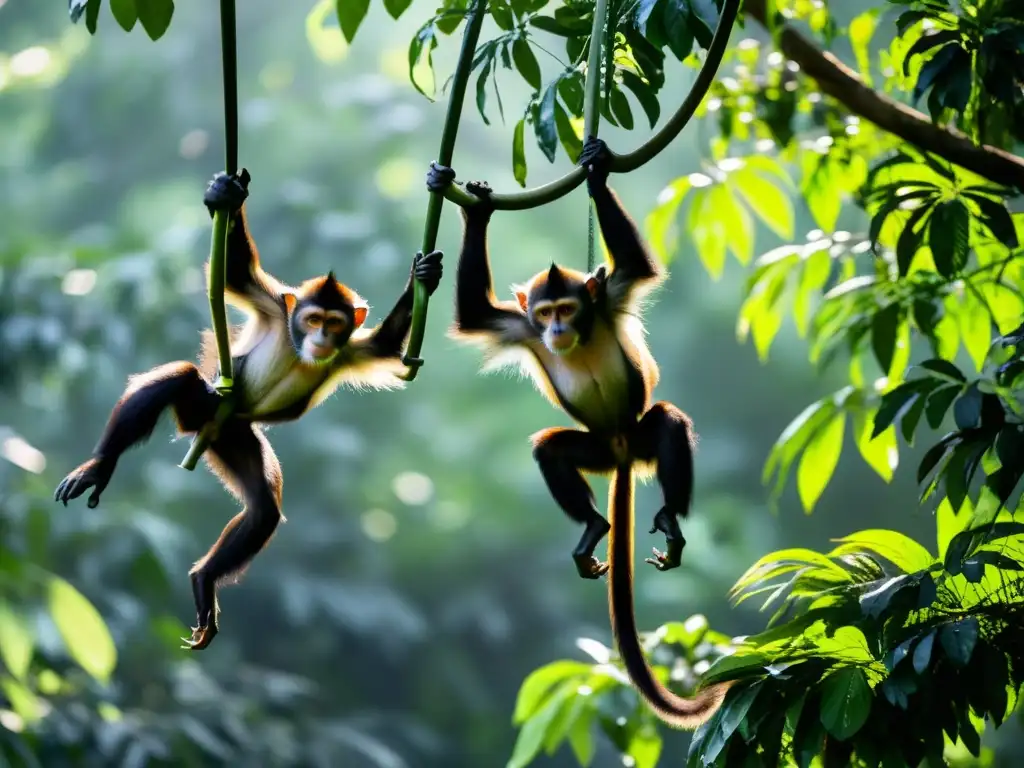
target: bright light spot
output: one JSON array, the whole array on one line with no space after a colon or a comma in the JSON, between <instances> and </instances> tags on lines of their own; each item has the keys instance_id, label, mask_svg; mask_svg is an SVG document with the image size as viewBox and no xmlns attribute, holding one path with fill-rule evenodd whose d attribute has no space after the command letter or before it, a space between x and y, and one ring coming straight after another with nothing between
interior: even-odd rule
<instances>
[{"instance_id":1,"label":"bright light spot","mask_svg":"<svg viewBox=\"0 0 1024 768\"><path fill-rule=\"evenodd\" d=\"M722 102L720 98L715 97L708 100L706 108L708 112L716 112L721 108Z\"/></svg>"},{"instance_id":2,"label":"bright light spot","mask_svg":"<svg viewBox=\"0 0 1024 768\"><path fill-rule=\"evenodd\" d=\"M433 495L434 489L432 481L425 475L415 472L404 472L397 475L392 482L392 489L396 496L405 504L412 506L418 506L427 503Z\"/></svg>"},{"instance_id":3,"label":"bright light spot","mask_svg":"<svg viewBox=\"0 0 1024 768\"><path fill-rule=\"evenodd\" d=\"M794 92L798 89L799 85L797 81L793 80L788 80L784 85L784 89L788 92Z\"/></svg>"},{"instance_id":4,"label":"bright light spot","mask_svg":"<svg viewBox=\"0 0 1024 768\"><path fill-rule=\"evenodd\" d=\"M749 68L744 65L737 65L734 70L736 75L741 78L746 78L749 76L750 72Z\"/></svg>"},{"instance_id":5,"label":"bright light spot","mask_svg":"<svg viewBox=\"0 0 1024 768\"><path fill-rule=\"evenodd\" d=\"M383 196L392 199L399 199L404 197L422 184L422 175L421 163L415 162L407 158L395 158L385 161L378 169L375 180L378 189Z\"/></svg>"},{"instance_id":6,"label":"bright light spot","mask_svg":"<svg viewBox=\"0 0 1024 768\"><path fill-rule=\"evenodd\" d=\"M363 532L370 539L377 542L383 542L391 538L397 531L397 521L392 514L382 509L371 509L364 513L361 520Z\"/></svg>"},{"instance_id":7,"label":"bright light spot","mask_svg":"<svg viewBox=\"0 0 1024 768\"><path fill-rule=\"evenodd\" d=\"M657 205L664 205L673 200L677 195L677 191L673 185L668 185L661 190L657 197L656 202Z\"/></svg>"},{"instance_id":8,"label":"bright light spot","mask_svg":"<svg viewBox=\"0 0 1024 768\"><path fill-rule=\"evenodd\" d=\"M66 295L79 296L85 295L92 291L95 286L97 279L97 273L91 269L73 269L66 274L62 282L62 290Z\"/></svg>"},{"instance_id":9,"label":"bright light spot","mask_svg":"<svg viewBox=\"0 0 1024 768\"><path fill-rule=\"evenodd\" d=\"M807 98L808 102L813 104L817 103L821 101L821 94L816 92L808 94Z\"/></svg>"},{"instance_id":10,"label":"bright light spot","mask_svg":"<svg viewBox=\"0 0 1024 768\"><path fill-rule=\"evenodd\" d=\"M820 229L813 229L806 234L806 240L811 241L816 240L823 237L824 232Z\"/></svg>"},{"instance_id":11,"label":"bright light spot","mask_svg":"<svg viewBox=\"0 0 1024 768\"><path fill-rule=\"evenodd\" d=\"M706 660L702 660L697 662L693 666L693 671L696 675L700 676L704 674L710 667L710 663Z\"/></svg>"},{"instance_id":12,"label":"bright light spot","mask_svg":"<svg viewBox=\"0 0 1024 768\"><path fill-rule=\"evenodd\" d=\"M832 146L834 142L832 136L822 136L817 139L815 143L820 147L826 148Z\"/></svg>"},{"instance_id":13,"label":"bright light spot","mask_svg":"<svg viewBox=\"0 0 1024 768\"><path fill-rule=\"evenodd\" d=\"M758 140L755 144L755 149L759 152L769 152L774 148L775 144L774 140L767 138Z\"/></svg>"},{"instance_id":14,"label":"bright light spot","mask_svg":"<svg viewBox=\"0 0 1024 768\"><path fill-rule=\"evenodd\" d=\"M622 764L628 768L633 768L636 764L635 758L628 754L622 756L621 760Z\"/></svg>"},{"instance_id":15,"label":"bright light spot","mask_svg":"<svg viewBox=\"0 0 1024 768\"><path fill-rule=\"evenodd\" d=\"M0 710L0 726L3 726L5 729L14 733L21 733L24 729L24 721L21 716L10 710Z\"/></svg>"},{"instance_id":16,"label":"bright light spot","mask_svg":"<svg viewBox=\"0 0 1024 768\"><path fill-rule=\"evenodd\" d=\"M860 124L860 117L853 115L849 115L844 118L844 122L848 124Z\"/></svg>"},{"instance_id":17,"label":"bright light spot","mask_svg":"<svg viewBox=\"0 0 1024 768\"><path fill-rule=\"evenodd\" d=\"M105 722L118 722L122 721L124 717L122 712L115 706L107 702L100 702L97 706L97 712Z\"/></svg>"},{"instance_id":18,"label":"bright light spot","mask_svg":"<svg viewBox=\"0 0 1024 768\"><path fill-rule=\"evenodd\" d=\"M46 460L44 454L19 437L13 436L6 438L0 446L0 456L23 469L39 475L46 467Z\"/></svg>"},{"instance_id":19,"label":"bright light spot","mask_svg":"<svg viewBox=\"0 0 1024 768\"><path fill-rule=\"evenodd\" d=\"M873 382L873 386L876 392L881 392L885 389L888 384L888 376L882 376L877 379Z\"/></svg>"},{"instance_id":20,"label":"bright light spot","mask_svg":"<svg viewBox=\"0 0 1024 768\"><path fill-rule=\"evenodd\" d=\"M11 57L9 65L10 71L15 75L25 77L41 74L49 65L51 58L50 52L46 48L39 46L34 46L19 52Z\"/></svg>"},{"instance_id":21,"label":"bright light spot","mask_svg":"<svg viewBox=\"0 0 1024 768\"><path fill-rule=\"evenodd\" d=\"M747 50L757 48L759 45L759 41L753 38L746 38L739 42L738 47L741 50Z\"/></svg>"},{"instance_id":22,"label":"bright light spot","mask_svg":"<svg viewBox=\"0 0 1024 768\"><path fill-rule=\"evenodd\" d=\"M623 716L619 716L615 721L617 725L621 727L622 726L626 725L627 721L627 719Z\"/></svg>"},{"instance_id":23,"label":"bright light spot","mask_svg":"<svg viewBox=\"0 0 1024 768\"><path fill-rule=\"evenodd\" d=\"M689 174L688 179L693 188L699 188L708 186L712 184L713 180L708 176L698 172Z\"/></svg>"},{"instance_id":24,"label":"bright light spot","mask_svg":"<svg viewBox=\"0 0 1024 768\"><path fill-rule=\"evenodd\" d=\"M845 129L845 133L850 136L857 135L860 131L859 125L847 125Z\"/></svg>"},{"instance_id":25,"label":"bright light spot","mask_svg":"<svg viewBox=\"0 0 1024 768\"><path fill-rule=\"evenodd\" d=\"M795 73L800 71L800 67L798 63L791 60L787 62L786 67L788 70Z\"/></svg>"},{"instance_id":26,"label":"bright light spot","mask_svg":"<svg viewBox=\"0 0 1024 768\"><path fill-rule=\"evenodd\" d=\"M580 685L576 692L578 696L588 696L593 693L593 689L588 685Z\"/></svg>"},{"instance_id":27,"label":"bright light spot","mask_svg":"<svg viewBox=\"0 0 1024 768\"><path fill-rule=\"evenodd\" d=\"M741 123L747 124L751 123L754 119L753 113L749 112L741 112L738 117Z\"/></svg>"},{"instance_id":28,"label":"bright light spot","mask_svg":"<svg viewBox=\"0 0 1024 768\"><path fill-rule=\"evenodd\" d=\"M196 159L206 150L209 144L209 136L207 132L200 129L196 129L185 134L181 139L179 143L179 152L180 156L186 159Z\"/></svg>"},{"instance_id":29,"label":"bright light spot","mask_svg":"<svg viewBox=\"0 0 1024 768\"><path fill-rule=\"evenodd\" d=\"M833 240L837 242L847 242L852 236L850 232L844 231L837 231L833 233Z\"/></svg>"},{"instance_id":30,"label":"bright light spot","mask_svg":"<svg viewBox=\"0 0 1024 768\"><path fill-rule=\"evenodd\" d=\"M769 54L766 60L767 64L771 67L776 67L780 66L784 62L784 58L783 54L777 51L773 51L773 52Z\"/></svg>"},{"instance_id":31,"label":"bright light spot","mask_svg":"<svg viewBox=\"0 0 1024 768\"><path fill-rule=\"evenodd\" d=\"M726 158L721 160L718 165L721 170L725 172L731 172L742 168L745 164L744 158Z\"/></svg>"},{"instance_id":32,"label":"bright light spot","mask_svg":"<svg viewBox=\"0 0 1024 768\"><path fill-rule=\"evenodd\" d=\"M688 618L684 623L684 629L688 632L692 633L708 625L707 618L699 613Z\"/></svg>"},{"instance_id":33,"label":"bright light spot","mask_svg":"<svg viewBox=\"0 0 1024 768\"><path fill-rule=\"evenodd\" d=\"M856 254L860 254L868 251L871 247L871 242L866 240L860 242L855 245L850 249L852 253Z\"/></svg>"}]
</instances>

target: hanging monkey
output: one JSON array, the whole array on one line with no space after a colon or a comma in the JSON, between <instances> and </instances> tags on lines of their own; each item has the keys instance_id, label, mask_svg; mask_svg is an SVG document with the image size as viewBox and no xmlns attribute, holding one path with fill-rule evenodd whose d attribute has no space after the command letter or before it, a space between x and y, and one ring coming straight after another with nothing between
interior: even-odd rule
<instances>
[{"instance_id":1,"label":"hanging monkey","mask_svg":"<svg viewBox=\"0 0 1024 768\"><path fill-rule=\"evenodd\" d=\"M675 727L694 728L712 716L723 700L729 684L707 687L691 698L679 697L656 680L642 653L633 607L633 472L656 473L665 502L654 517L651 531L665 534L667 549L644 561L663 571L679 567L685 542L677 519L688 515L693 487L693 449L696 439L689 417L669 402L651 403L651 393L659 378L658 368L645 343L643 327L637 316L643 296L663 280L663 271L648 253L635 226L607 183L611 156L604 142L592 137L585 145L579 162L588 169L588 188L612 262L587 275L555 264L515 288L515 301L499 302L494 296L487 246L487 227L494 208L486 182L469 182L465 187L481 201L463 209L464 237L457 270L454 338L481 346L493 364L516 363L532 378L539 390L585 429L550 428L532 436L533 454L555 503L585 530L572 556L580 577L594 580L608 572L611 623L626 670L640 694L663 721ZM610 493L610 524L600 513L584 473L614 473ZM426 182L431 190L442 192L456 177L453 170L433 163ZM594 551L606 534L610 534L607 563L599 561Z\"/></svg>"},{"instance_id":2,"label":"hanging monkey","mask_svg":"<svg viewBox=\"0 0 1024 768\"><path fill-rule=\"evenodd\" d=\"M236 411L221 427L205 455L208 465L245 508L226 525L216 544L189 570L198 621L186 646L197 651L208 646L218 632L217 585L240 575L271 538L281 520L282 474L278 459L259 425L294 421L328 397L340 384L385 389L402 388L402 347L411 326L415 278L433 294L442 276L441 252L415 255L409 279L394 308L375 329L363 328L370 307L354 290L337 281L331 272L291 288L262 270L256 245L250 237L244 207L250 176L244 169L236 175L217 174L209 184L203 200L210 212L225 211L230 215L227 243L225 301L248 314L248 321L231 339ZM165 364L130 378L128 387L115 406L93 456L69 474L56 488L55 499L65 504L93 488L87 506L95 508L123 452L150 437L163 410L172 409L180 434L195 434L212 419L221 399L212 384L220 369L212 333L205 332L200 367L186 361Z\"/></svg>"}]
</instances>

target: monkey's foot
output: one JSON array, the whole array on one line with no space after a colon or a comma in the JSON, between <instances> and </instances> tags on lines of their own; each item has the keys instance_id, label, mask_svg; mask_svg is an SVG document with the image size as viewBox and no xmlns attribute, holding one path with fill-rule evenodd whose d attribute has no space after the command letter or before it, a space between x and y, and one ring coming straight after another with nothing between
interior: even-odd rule
<instances>
[{"instance_id":1,"label":"monkey's foot","mask_svg":"<svg viewBox=\"0 0 1024 768\"><path fill-rule=\"evenodd\" d=\"M242 169L232 176L222 172L217 173L208 185L204 197L204 203L212 215L216 211L221 210L233 214L241 208L248 195L248 185L251 179L250 175L246 169Z\"/></svg>"},{"instance_id":2,"label":"monkey's foot","mask_svg":"<svg viewBox=\"0 0 1024 768\"><path fill-rule=\"evenodd\" d=\"M441 194L453 183L456 177L455 171L450 167L442 165L432 160L426 178L426 184L429 191Z\"/></svg>"},{"instance_id":3,"label":"monkey's foot","mask_svg":"<svg viewBox=\"0 0 1024 768\"><path fill-rule=\"evenodd\" d=\"M663 553L656 548L652 548L654 558L646 558L645 562L653 565L660 571L670 570L680 566L682 553L686 543L679 526L677 517L664 507L655 516L652 527L649 532L653 534L659 531L665 534L667 551Z\"/></svg>"},{"instance_id":4,"label":"monkey's foot","mask_svg":"<svg viewBox=\"0 0 1024 768\"><path fill-rule=\"evenodd\" d=\"M574 554L573 557L578 573L582 578L593 580L599 578L609 570L609 563L600 561L595 557L591 555L578 555Z\"/></svg>"},{"instance_id":5,"label":"monkey's foot","mask_svg":"<svg viewBox=\"0 0 1024 768\"><path fill-rule=\"evenodd\" d=\"M181 638L185 644L180 648L188 650L202 650L209 646L218 632L217 622L211 618L211 614L207 613L206 621L204 622L201 617L197 617L198 626L191 628L191 638Z\"/></svg>"},{"instance_id":6,"label":"monkey's foot","mask_svg":"<svg viewBox=\"0 0 1024 768\"><path fill-rule=\"evenodd\" d=\"M492 189L486 181L476 180L478 181L470 181L466 182L465 187L466 191L479 197L484 199L488 198L492 192Z\"/></svg>"},{"instance_id":7,"label":"monkey's foot","mask_svg":"<svg viewBox=\"0 0 1024 768\"><path fill-rule=\"evenodd\" d=\"M64 478L55 491L54 500L62 503L67 506L68 501L78 497L87 491L90 487L95 487L87 502L88 508L94 508L99 504L101 494L109 482L114 470L115 462L108 460L93 458L83 463Z\"/></svg>"},{"instance_id":8,"label":"monkey's foot","mask_svg":"<svg viewBox=\"0 0 1024 768\"><path fill-rule=\"evenodd\" d=\"M589 137L585 143L579 156L578 165L582 166L590 170L596 170L600 172L605 172L611 160L611 152L604 141L595 137Z\"/></svg>"}]
</instances>

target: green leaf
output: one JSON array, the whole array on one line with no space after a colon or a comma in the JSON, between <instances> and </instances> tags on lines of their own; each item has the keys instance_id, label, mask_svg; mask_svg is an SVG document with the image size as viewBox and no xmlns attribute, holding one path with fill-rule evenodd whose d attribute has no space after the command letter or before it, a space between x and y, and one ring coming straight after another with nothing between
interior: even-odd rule
<instances>
[{"instance_id":1,"label":"green leaf","mask_svg":"<svg viewBox=\"0 0 1024 768\"><path fill-rule=\"evenodd\" d=\"M961 271L967 262L970 214L964 203L957 198L936 205L929 223L929 246L932 252L934 262L939 273L948 279Z\"/></svg>"},{"instance_id":2,"label":"green leaf","mask_svg":"<svg viewBox=\"0 0 1024 768\"><path fill-rule=\"evenodd\" d=\"M561 104L556 101L555 106L555 119L558 136L561 143L571 161L576 163L582 151L582 141L576 133L571 123L569 118Z\"/></svg>"},{"instance_id":3,"label":"green leaf","mask_svg":"<svg viewBox=\"0 0 1024 768\"><path fill-rule=\"evenodd\" d=\"M805 512L810 513L827 485L838 463L842 447L846 416L845 412L840 412L815 434L805 449L798 468L797 477L798 490Z\"/></svg>"},{"instance_id":4,"label":"green leaf","mask_svg":"<svg viewBox=\"0 0 1024 768\"><path fill-rule=\"evenodd\" d=\"M573 723L568 733L568 740L573 753L578 763L585 768L591 764L596 750L596 745L590 728L594 717L594 710L587 707Z\"/></svg>"},{"instance_id":5,"label":"green leaf","mask_svg":"<svg viewBox=\"0 0 1024 768\"><path fill-rule=\"evenodd\" d=\"M525 129L525 118L518 120L514 130L512 155L513 153L513 170L515 179L521 186L525 187L527 174L527 165L525 155L525 143L524 139Z\"/></svg>"},{"instance_id":6,"label":"green leaf","mask_svg":"<svg viewBox=\"0 0 1024 768\"><path fill-rule=\"evenodd\" d=\"M791 464L813 434L829 419L836 413L836 407L832 397L828 397L807 406L784 430L776 441L765 463L762 474L762 482L767 484L775 473L779 473L775 492L779 492Z\"/></svg>"},{"instance_id":7,"label":"green leaf","mask_svg":"<svg viewBox=\"0 0 1024 768\"><path fill-rule=\"evenodd\" d=\"M513 755L507 764L506 768L523 768L529 764L539 752L545 741L549 729L559 712L564 699L574 691L576 687L563 684L548 700L541 709L527 719L521 728L513 750Z\"/></svg>"},{"instance_id":8,"label":"green leaf","mask_svg":"<svg viewBox=\"0 0 1024 768\"><path fill-rule=\"evenodd\" d=\"M50 614L72 658L92 677L103 684L107 683L116 664L117 654L115 645L109 631L95 607L76 589L67 581L55 576L50 579L48 601Z\"/></svg>"},{"instance_id":9,"label":"green leaf","mask_svg":"<svg viewBox=\"0 0 1024 768\"><path fill-rule=\"evenodd\" d=\"M612 111L619 125L627 130L632 130L634 126L631 108L625 95L618 87L614 87L609 95L609 101Z\"/></svg>"},{"instance_id":10,"label":"green leaf","mask_svg":"<svg viewBox=\"0 0 1024 768\"><path fill-rule=\"evenodd\" d=\"M33 637L25 620L16 614L4 603L0 601L0 657L9 673L19 680L24 681L31 661L34 643Z\"/></svg>"},{"instance_id":11,"label":"green leaf","mask_svg":"<svg viewBox=\"0 0 1024 768\"><path fill-rule=\"evenodd\" d=\"M155 41L161 38L169 27L174 11L174 5L173 0L135 0L139 20L150 39Z\"/></svg>"},{"instance_id":12,"label":"green leaf","mask_svg":"<svg viewBox=\"0 0 1024 768\"><path fill-rule=\"evenodd\" d=\"M923 674L930 664L931 657L935 636L935 630L929 632L920 640L915 648L912 661L915 671L919 674Z\"/></svg>"},{"instance_id":13,"label":"green leaf","mask_svg":"<svg viewBox=\"0 0 1024 768\"><path fill-rule=\"evenodd\" d=\"M680 62L689 55L693 47L694 39L689 18L689 11L686 0L663 0L663 24L669 48Z\"/></svg>"},{"instance_id":14,"label":"green leaf","mask_svg":"<svg viewBox=\"0 0 1024 768\"><path fill-rule=\"evenodd\" d=\"M660 116L660 102L649 84L644 82L638 75L629 70L621 70L622 85L627 88L633 93L648 119L651 128L654 128Z\"/></svg>"},{"instance_id":15,"label":"green leaf","mask_svg":"<svg viewBox=\"0 0 1024 768\"><path fill-rule=\"evenodd\" d=\"M859 451L866 462L886 483L891 481L895 470L898 465L899 457L895 429L890 427L873 439L872 436L876 411L856 412L854 416L855 441Z\"/></svg>"},{"instance_id":16,"label":"green leaf","mask_svg":"<svg viewBox=\"0 0 1024 768\"><path fill-rule=\"evenodd\" d=\"M977 297L971 289L964 291L958 316L960 334L964 346L975 365L977 371L981 371L987 357L991 341L992 332L991 319L985 306Z\"/></svg>"},{"instance_id":17,"label":"green leaf","mask_svg":"<svg viewBox=\"0 0 1024 768\"><path fill-rule=\"evenodd\" d=\"M722 221L716 214L714 188L702 188L694 191L688 218L689 229L699 256L710 276L716 280L721 277L726 259L727 237Z\"/></svg>"},{"instance_id":18,"label":"green leaf","mask_svg":"<svg viewBox=\"0 0 1024 768\"><path fill-rule=\"evenodd\" d=\"M782 239L789 240L794 237L794 213L792 203L788 195L772 183L756 173L751 167L746 166L728 176L728 183L731 188L735 189L757 216Z\"/></svg>"},{"instance_id":19,"label":"green leaf","mask_svg":"<svg viewBox=\"0 0 1024 768\"><path fill-rule=\"evenodd\" d=\"M135 0L109 0L109 4L111 12L117 22L126 32L131 30L134 26L138 18Z\"/></svg>"},{"instance_id":20,"label":"green leaf","mask_svg":"<svg viewBox=\"0 0 1024 768\"><path fill-rule=\"evenodd\" d=\"M636 768L656 768L660 756L662 751L663 741L657 729L652 727L638 729L633 735L626 750L626 754L634 759L632 765Z\"/></svg>"},{"instance_id":21,"label":"green leaf","mask_svg":"<svg viewBox=\"0 0 1024 768\"><path fill-rule=\"evenodd\" d=\"M931 429L938 429L941 425L950 406L963 389L961 385L952 384L935 389L928 397L925 409L927 420Z\"/></svg>"},{"instance_id":22,"label":"green leaf","mask_svg":"<svg viewBox=\"0 0 1024 768\"><path fill-rule=\"evenodd\" d=\"M897 331L902 315L902 307L895 303L887 306L875 313L872 318L872 346L875 356L884 375L888 375L891 368L896 344Z\"/></svg>"},{"instance_id":23,"label":"green leaf","mask_svg":"<svg viewBox=\"0 0 1024 768\"><path fill-rule=\"evenodd\" d=\"M866 529L835 540L843 545L832 552L830 556L867 551L884 557L906 573L914 573L918 571L926 570L935 564L935 559L927 549L915 540L897 531L881 529Z\"/></svg>"},{"instance_id":24,"label":"green leaf","mask_svg":"<svg viewBox=\"0 0 1024 768\"><path fill-rule=\"evenodd\" d=\"M1018 248L1019 242L1012 218L1003 200L994 200L984 195L977 194L967 190L963 194L978 205L981 212L980 219L982 223L998 241L1010 248Z\"/></svg>"},{"instance_id":25,"label":"green leaf","mask_svg":"<svg viewBox=\"0 0 1024 768\"><path fill-rule=\"evenodd\" d=\"M417 91L428 98L433 98L424 90L416 76L417 65L423 63L424 56L423 52L426 47L425 65L431 79L431 94L435 90L434 73L432 62L432 52L438 45L435 28L430 22L419 29L416 35L411 39L408 54L409 79ZM338 0L339 4L346 0Z\"/></svg>"},{"instance_id":26,"label":"green leaf","mask_svg":"<svg viewBox=\"0 0 1024 768\"><path fill-rule=\"evenodd\" d=\"M847 740L857 733L867 720L870 713L872 701L872 692L864 674L859 668L850 667L831 673L823 682L820 715L821 722L832 736L842 741Z\"/></svg>"},{"instance_id":27,"label":"green leaf","mask_svg":"<svg viewBox=\"0 0 1024 768\"><path fill-rule=\"evenodd\" d=\"M646 218L645 226L648 242L661 262L668 263L677 246L678 239L675 233L674 223L679 206L691 189L691 183L686 176L674 181L659 194L656 206Z\"/></svg>"},{"instance_id":28,"label":"green leaf","mask_svg":"<svg viewBox=\"0 0 1024 768\"><path fill-rule=\"evenodd\" d=\"M556 86L552 84L546 90L539 104L534 124L535 134L540 148L550 162L554 162L557 143L557 131L555 120Z\"/></svg>"},{"instance_id":29,"label":"green leaf","mask_svg":"<svg viewBox=\"0 0 1024 768\"><path fill-rule=\"evenodd\" d=\"M412 0L383 0L383 3L386 10L391 17L396 20L405 12L411 4Z\"/></svg>"},{"instance_id":30,"label":"green leaf","mask_svg":"<svg viewBox=\"0 0 1024 768\"><path fill-rule=\"evenodd\" d=\"M962 430L971 429L980 426L983 401L983 397L976 382L968 386L957 400L954 406L954 415L957 427Z\"/></svg>"},{"instance_id":31,"label":"green leaf","mask_svg":"<svg viewBox=\"0 0 1024 768\"><path fill-rule=\"evenodd\" d=\"M518 694L513 717L513 723L518 725L533 717L546 701L554 686L569 677L589 673L590 665L578 661L564 660L550 663L535 670L523 681Z\"/></svg>"},{"instance_id":32,"label":"green leaf","mask_svg":"<svg viewBox=\"0 0 1024 768\"><path fill-rule=\"evenodd\" d=\"M336 0L335 8L341 30L347 42L352 42L358 29L368 12L370 0Z\"/></svg>"},{"instance_id":33,"label":"green leaf","mask_svg":"<svg viewBox=\"0 0 1024 768\"><path fill-rule=\"evenodd\" d=\"M935 358L924 361L917 366L924 369L948 381L957 382L966 382L966 378L957 366L949 361L939 358Z\"/></svg>"},{"instance_id":34,"label":"green leaf","mask_svg":"<svg viewBox=\"0 0 1024 768\"><path fill-rule=\"evenodd\" d=\"M541 73L538 61L529 44L525 38L519 37L512 44L512 55L517 69L523 78L535 91L541 88Z\"/></svg>"},{"instance_id":35,"label":"green leaf","mask_svg":"<svg viewBox=\"0 0 1024 768\"><path fill-rule=\"evenodd\" d=\"M963 668L969 662L978 638L979 629L978 620L972 617L958 622L943 625L939 632L939 639L945 653L952 663Z\"/></svg>"},{"instance_id":36,"label":"green leaf","mask_svg":"<svg viewBox=\"0 0 1024 768\"><path fill-rule=\"evenodd\" d=\"M90 34L94 35L96 31L101 4L102 0L88 0L86 12L86 27Z\"/></svg>"},{"instance_id":37,"label":"green leaf","mask_svg":"<svg viewBox=\"0 0 1024 768\"><path fill-rule=\"evenodd\" d=\"M910 401L921 393L923 381L915 380L904 383L884 394L875 416L873 438L889 427L908 406Z\"/></svg>"},{"instance_id":38,"label":"green leaf","mask_svg":"<svg viewBox=\"0 0 1024 768\"><path fill-rule=\"evenodd\" d=\"M701 46L706 49L710 46L712 36L717 27L719 19L718 10L714 0L688 0L692 18L698 23L693 25L694 34Z\"/></svg>"},{"instance_id":39,"label":"green leaf","mask_svg":"<svg viewBox=\"0 0 1024 768\"><path fill-rule=\"evenodd\" d=\"M860 75L867 85L871 86L871 56L869 50L869 44L877 23L876 18L878 11L874 9L861 13L850 22L848 29L851 46L855 55Z\"/></svg>"}]
</instances>

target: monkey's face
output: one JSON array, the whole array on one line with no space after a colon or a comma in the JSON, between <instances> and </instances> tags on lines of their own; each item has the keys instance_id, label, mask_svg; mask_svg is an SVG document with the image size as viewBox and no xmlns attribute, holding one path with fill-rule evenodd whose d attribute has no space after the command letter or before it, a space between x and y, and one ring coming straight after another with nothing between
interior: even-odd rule
<instances>
[{"instance_id":1,"label":"monkey's face","mask_svg":"<svg viewBox=\"0 0 1024 768\"><path fill-rule=\"evenodd\" d=\"M549 271L534 276L524 291L516 291L520 306L550 352L557 355L569 354L580 345L588 342L594 319L594 298L597 287L596 279L553 264Z\"/></svg>"},{"instance_id":2,"label":"monkey's face","mask_svg":"<svg viewBox=\"0 0 1024 768\"><path fill-rule=\"evenodd\" d=\"M540 334L545 345L552 353L561 355L571 352L580 343L580 334L576 326L577 319L580 313L580 301L567 297L551 301L547 300L537 301L531 308L531 321Z\"/></svg>"},{"instance_id":3,"label":"monkey's face","mask_svg":"<svg viewBox=\"0 0 1024 768\"><path fill-rule=\"evenodd\" d=\"M284 297L289 316L289 329L294 347L302 362L313 365L326 365L334 361L340 351L348 342L352 334L366 319L368 308L356 293L340 283L330 273L326 276L308 281L300 287L297 295L288 295Z\"/></svg>"}]
</instances>

